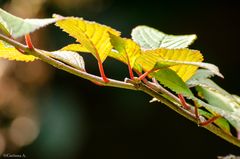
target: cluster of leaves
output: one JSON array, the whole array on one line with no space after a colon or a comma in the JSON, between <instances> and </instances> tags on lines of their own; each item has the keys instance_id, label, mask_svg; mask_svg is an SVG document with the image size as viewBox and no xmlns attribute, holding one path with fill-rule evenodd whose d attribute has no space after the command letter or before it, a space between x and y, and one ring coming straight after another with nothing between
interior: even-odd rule
<instances>
[{"instance_id":1,"label":"cluster of leaves","mask_svg":"<svg viewBox=\"0 0 240 159\"><path fill-rule=\"evenodd\" d=\"M23 19L14 16L0 9L0 32L5 35L14 39L23 36L49 24L53 23L74 38L75 38L77 43L70 44L57 51L52 51L38 50L50 57L65 63L74 68L82 71L86 71L84 61L80 53L90 53L95 57L98 62L100 72L104 81L108 82L102 64L108 56L124 63L128 66L130 79L134 80L134 73L141 77L140 79L154 79L164 86L177 94L180 94L189 99L194 101L199 107L199 113L208 119L216 115L220 115L223 117L215 121L216 125L228 134L232 135L230 129L230 123L240 135L240 99L237 95L232 95L227 92L214 83L210 78L215 75L223 77L216 66L212 64L203 62L203 57L200 51L187 48L196 38L196 35L181 35L183 36L168 35L153 28L146 26L138 26L132 30L132 39L122 38L120 32L110 27L76 17L63 17L59 15L53 15L53 18L45 19ZM11 60L24 61L26 62L38 59L37 57L23 53L19 50L3 41L0 41L0 57ZM195 88L199 94L194 95L190 88ZM205 100L199 99L199 97Z\"/></svg>"}]
</instances>

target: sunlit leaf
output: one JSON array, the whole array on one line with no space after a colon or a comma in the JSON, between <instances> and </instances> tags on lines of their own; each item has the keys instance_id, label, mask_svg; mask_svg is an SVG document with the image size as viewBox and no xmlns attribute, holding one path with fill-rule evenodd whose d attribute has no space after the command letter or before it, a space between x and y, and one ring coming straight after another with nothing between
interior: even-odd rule
<instances>
[{"instance_id":1,"label":"sunlit leaf","mask_svg":"<svg viewBox=\"0 0 240 159\"><path fill-rule=\"evenodd\" d=\"M70 51L54 51L52 52L43 52L46 54L51 57L63 62L80 70L85 71L85 64L83 58L78 53Z\"/></svg>"},{"instance_id":2,"label":"sunlit leaf","mask_svg":"<svg viewBox=\"0 0 240 159\"><path fill-rule=\"evenodd\" d=\"M209 63L199 62L193 62L185 61L173 60L169 60L161 59L159 60L158 60L155 66L155 68L160 68L164 66L169 66L167 67L182 65L190 65L199 67L207 69L216 75L223 78L223 76L220 72L217 66Z\"/></svg>"},{"instance_id":3,"label":"sunlit leaf","mask_svg":"<svg viewBox=\"0 0 240 159\"><path fill-rule=\"evenodd\" d=\"M148 71L154 68L156 64L159 60L173 60L185 62L200 62L204 59L203 58L200 52L195 50L185 49L168 49L160 48L162 49L148 50L144 51L138 59L137 57L136 63L140 65L143 69L144 71ZM196 71L198 67L199 66L187 65L183 64L185 65L178 65L170 67L172 70L176 71L178 75L182 78L183 81L187 81Z\"/></svg>"},{"instance_id":4,"label":"sunlit leaf","mask_svg":"<svg viewBox=\"0 0 240 159\"><path fill-rule=\"evenodd\" d=\"M89 53L89 50L88 50L80 44L70 44L66 46L61 49L61 50L66 51L71 51L80 52L84 52Z\"/></svg>"},{"instance_id":5,"label":"sunlit leaf","mask_svg":"<svg viewBox=\"0 0 240 159\"><path fill-rule=\"evenodd\" d=\"M0 10L0 16L1 18L0 23L1 21L0 29L4 32L6 33L6 29L8 31L13 38L17 38L32 32L40 28L52 23L56 22L57 18L39 19L23 19L15 16L1 9ZM1 28L3 28L2 26L4 25L4 29ZM5 22L5 24L1 23L4 22Z\"/></svg>"},{"instance_id":6,"label":"sunlit leaf","mask_svg":"<svg viewBox=\"0 0 240 159\"><path fill-rule=\"evenodd\" d=\"M139 57L141 54L141 50L139 46L133 41L131 39L127 39L116 36L112 34L110 34L111 41L110 39L112 46L113 44L114 49L118 51L117 52L113 52L112 50L112 53L118 54L120 55L115 55L115 58L119 60L125 62L123 63L129 64L132 69L133 67L137 57ZM119 57L120 56L122 57Z\"/></svg>"},{"instance_id":7,"label":"sunlit leaf","mask_svg":"<svg viewBox=\"0 0 240 159\"><path fill-rule=\"evenodd\" d=\"M24 54L20 52L15 48L12 46L0 40L0 58L4 58L10 60L23 61L28 62L33 61L38 58L35 57L35 56Z\"/></svg>"},{"instance_id":8,"label":"sunlit leaf","mask_svg":"<svg viewBox=\"0 0 240 159\"><path fill-rule=\"evenodd\" d=\"M99 61L100 59L102 63L103 62L111 51L112 50L112 46L110 42L110 38L108 32L109 32L117 36L121 33L107 26L103 25L97 23L84 20L82 18L70 17L65 17L60 20L56 22L56 25L73 37L76 38L77 41L81 43L81 45L94 55Z\"/></svg>"},{"instance_id":9,"label":"sunlit leaf","mask_svg":"<svg viewBox=\"0 0 240 159\"><path fill-rule=\"evenodd\" d=\"M68 45L62 48L61 50L67 51L71 51L85 53L90 53L89 50L88 50L80 44L71 44L69 45ZM126 63L128 63L125 60L124 56L123 56L116 51L117 50L111 50L113 51L109 52L109 57L113 58L121 62ZM140 66L135 63L134 68L136 70L139 72L142 72L142 70L141 66Z\"/></svg>"},{"instance_id":10,"label":"sunlit leaf","mask_svg":"<svg viewBox=\"0 0 240 159\"><path fill-rule=\"evenodd\" d=\"M172 49L185 48L189 46L196 38L196 36L195 34L189 35L177 35L179 36L173 35L168 35L153 28L146 26L138 26L132 30L132 36L133 40L139 44L143 49L150 49L165 48Z\"/></svg>"},{"instance_id":11,"label":"sunlit leaf","mask_svg":"<svg viewBox=\"0 0 240 159\"><path fill-rule=\"evenodd\" d=\"M157 79L160 83L166 87L167 87L178 94L181 94L189 98L193 98L193 95L191 91L187 86L185 82L177 75L175 71L171 70L172 69L165 68L153 73L151 73L151 77L152 76Z\"/></svg>"}]
</instances>

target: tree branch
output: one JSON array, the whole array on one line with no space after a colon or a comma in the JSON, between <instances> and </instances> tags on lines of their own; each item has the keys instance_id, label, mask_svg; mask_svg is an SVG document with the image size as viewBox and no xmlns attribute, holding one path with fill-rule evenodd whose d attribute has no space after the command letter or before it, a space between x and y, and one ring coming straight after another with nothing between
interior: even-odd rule
<instances>
[{"instance_id":1,"label":"tree branch","mask_svg":"<svg viewBox=\"0 0 240 159\"><path fill-rule=\"evenodd\" d=\"M31 55L33 55L37 57L43 61L57 68L65 71L80 77L85 79L99 83L104 86L107 86L121 88L133 90L136 90L136 88L131 84L125 82L119 81L112 79L108 79L111 80L107 83L103 81L101 77L93 75L88 73L74 68L66 64L52 58L43 53L47 51L45 51L37 49L30 49L26 46L20 43L1 34L0 35L0 40L2 40L17 48L22 50Z\"/></svg>"},{"instance_id":2,"label":"tree branch","mask_svg":"<svg viewBox=\"0 0 240 159\"><path fill-rule=\"evenodd\" d=\"M102 85L107 86L120 88L134 90L139 90L146 93L155 98L156 98L164 104L181 115L197 124L199 123L195 117L194 113L188 111L184 109L178 105L172 102L165 98L157 91L147 85L146 85L141 82L128 79L124 82L112 79L109 79L109 82L107 83L104 82L101 77L90 74L77 69L65 64L46 55L43 50L35 49L30 49L26 46L12 39L11 39L4 35L0 34L0 40L2 40L17 48L18 49L22 50L31 55L33 55L37 57L43 61L57 68L65 71L85 79L99 83ZM240 142L237 138L226 133L225 132L214 125L213 124L209 124L209 125L203 127L210 131L227 141L239 147L240 147ZM177 101L175 97L168 93L164 92L166 90L158 88L158 90L173 99L175 98L175 101Z\"/></svg>"}]
</instances>

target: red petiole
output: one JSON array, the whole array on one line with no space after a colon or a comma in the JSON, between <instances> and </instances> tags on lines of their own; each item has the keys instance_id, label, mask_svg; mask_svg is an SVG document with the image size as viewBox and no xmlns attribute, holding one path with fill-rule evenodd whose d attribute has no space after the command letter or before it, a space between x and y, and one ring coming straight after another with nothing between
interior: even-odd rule
<instances>
[{"instance_id":1,"label":"red petiole","mask_svg":"<svg viewBox=\"0 0 240 159\"><path fill-rule=\"evenodd\" d=\"M182 94L178 94L178 97L183 107L188 110L190 109L190 107L186 102L184 96Z\"/></svg>"},{"instance_id":2,"label":"red petiole","mask_svg":"<svg viewBox=\"0 0 240 159\"><path fill-rule=\"evenodd\" d=\"M220 115L217 115L213 117L206 121L199 123L200 126L207 126L209 124L213 123L213 122L221 117Z\"/></svg>"},{"instance_id":3,"label":"red petiole","mask_svg":"<svg viewBox=\"0 0 240 159\"><path fill-rule=\"evenodd\" d=\"M26 34L25 37L25 42L29 49L34 49L34 47L31 40L30 34Z\"/></svg>"},{"instance_id":4,"label":"red petiole","mask_svg":"<svg viewBox=\"0 0 240 159\"><path fill-rule=\"evenodd\" d=\"M101 61L99 59L98 61L98 65L100 73L102 78L105 83L108 83L109 81L104 72L104 69Z\"/></svg>"},{"instance_id":5,"label":"red petiole","mask_svg":"<svg viewBox=\"0 0 240 159\"><path fill-rule=\"evenodd\" d=\"M143 73L145 74L143 74L137 79L142 80L145 78L151 73L157 69L152 69L150 70Z\"/></svg>"}]
</instances>

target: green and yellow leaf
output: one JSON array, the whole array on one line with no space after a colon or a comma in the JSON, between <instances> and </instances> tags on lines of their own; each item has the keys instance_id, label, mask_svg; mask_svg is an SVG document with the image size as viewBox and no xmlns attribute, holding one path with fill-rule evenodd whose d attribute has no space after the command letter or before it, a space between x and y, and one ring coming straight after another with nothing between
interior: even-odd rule
<instances>
[{"instance_id":1,"label":"green and yellow leaf","mask_svg":"<svg viewBox=\"0 0 240 159\"><path fill-rule=\"evenodd\" d=\"M140 65L144 71L148 71L154 68L158 61L165 61L169 60L187 62L199 62L203 61L203 58L200 52L195 50L185 49L166 49L162 48L160 49L150 50L146 50L142 52L141 56L138 59L137 57L136 63ZM196 71L198 67L198 66L184 64L182 65L171 66L170 68L174 71L181 77L183 81L187 81Z\"/></svg>"},{"instance_id":2,"label":"green and yellow leaf","mask_svg":"<svg viewBox=\"0 0 240 159\"><path fill-rule=\"evenodd\" d=\"M81 45L94 55L96 58L102 62L104 61L111 51L112 50L112 46L110 40L110 38L108 32L117 36L121 33L107 26L103 25L97 23L84 20L82 18L72 17L66 17L56 22L56 25L73 37L79 42L81 43Z\"/></svg>"},{"instance_id":3,"label":"green and yellow leaf","mask_svg":"<svg viewBox=\"0 0 240 159\"><path fill-rule=\"evenodd\" d=\"M141 51L140 46L130 39L122 38L114 35L110 33L111 44L112 44L114 49L118 51L116 52L112 51L111 54L114 58L123 62L130 65L131 68L133 68L136 60L141 54Z\"/></svg>"},{"instance_id":4,"label":"green and yellow leaf","mask_svg":"<svg viewBox=\"0 0 240 159\"><path fill-rule=\"evenodd\" d=\"M18 51L17 49L10 45L0 40L0 58L4 58L10 60L21 61L28 62L33 61L37 59L38 58L32 55L30 55L24 54Z\"/></svg>"}]
</instances>

